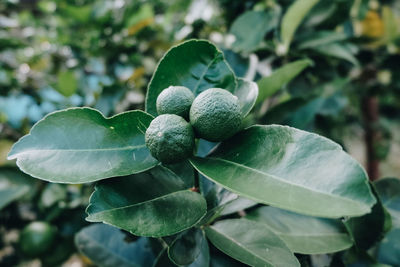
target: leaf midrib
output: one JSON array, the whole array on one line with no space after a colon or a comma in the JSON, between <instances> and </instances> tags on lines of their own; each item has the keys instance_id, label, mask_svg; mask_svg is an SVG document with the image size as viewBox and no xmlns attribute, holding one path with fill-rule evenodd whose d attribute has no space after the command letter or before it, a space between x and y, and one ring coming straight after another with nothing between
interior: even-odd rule
<instances>
[{"instance_id":1,"label":"leaf midrib","mask_svg":"<svg viewBox=\"0 0 400 267\"><path fill-rule=\"evenodd\" d=\"M247 166L239 163L223 159L222 158L208 157L208 159L216 160L217 161L221 161L235 165L242 168L247 169L254 172L270 177L275 180L292 186L297 187L310 191L330 196L335 198L342 199L355 203L358 206L360 206L360 203L352 199L343 197L338 195L334 195L327 192L325 192L309 188L306 187L298 184L293 183L284 179L280 179L280 178L274 175L270 174L264 172Z\"/></svg>"},{"instance_id":2,"label":"leaf midrib","mask_svg":"<svg viewBox=\"0 0 400 267\"><path fill-rule=\"evenodd\" d=\"M262 260L262 261L267 263L271 265L274 265L271 262L263 258L257 254L253 253L245 247L239 242L232 238L226 235L221 232L217 231L213 226L209 226L209 228L217 234L227 239L235 244L236 244L240 247L245 251L251 255L253 255L257 258Z\"/></svg>"}]
</instances>

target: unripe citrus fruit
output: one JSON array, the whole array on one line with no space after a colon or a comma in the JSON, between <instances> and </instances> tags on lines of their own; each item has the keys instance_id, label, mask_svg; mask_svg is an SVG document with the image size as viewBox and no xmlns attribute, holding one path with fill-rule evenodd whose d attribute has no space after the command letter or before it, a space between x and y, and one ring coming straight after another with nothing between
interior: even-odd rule
<instances>
[{"instance_id":1,"label":"unripe citrus fruit","mask_svg":"<svg viewBox=\"0 0 400 267\"><path fill-rule=\"evenodd\" d=\"M55 227L45 222L36 221L38 222L33 222L27 225L22 231L19 240L19 245L22 252L26 255L31 257L35 257L40 255L44 253L49 250L53 243L56 235L56 231Z\"/></svg>"},{"instance_id":2,"label":"unripe citrus fruit","mask_svg":"<svg viewBox=\"0 0 400 267\"><path fill-rule=\"evenodd\" d=\"M146 129L145 140L146 144L150 151L153 157L164 163L176 163L192 155L195 142L194 137L194 133L191 125L186 120L179 116L174 114L164 114L155 118L150 124L147 130Z\"/></svg>"},{"instance_id":3,"label":"unripe citrus fruit","mask_svg":"<svg viewBox=\"0 0 400 267\"><path fill-rule=\"evenodd\" d=\"M189 113L190 107L194 99L194 94L187 88L183 86L170 86L163 90L158 96L156 101L156 105L157 111L159 115L164 114L175 114L187 119L189 118Z\"/></svg>"},{"instance_id":4,"label":"unripe citrus fruit","mask_svg":"<svg viewBox=\"0 0 400 267\"><path fill-rule=\"evenodd\" d=\"M206 90L198 95L193 102L190 111L190 121L197 135L202 138L211 141L222 141L234 135L241 127L242 119L240 104L238 98L226 90L218 88L212 88L207 90Z\"/></svg>"}]
</instances>

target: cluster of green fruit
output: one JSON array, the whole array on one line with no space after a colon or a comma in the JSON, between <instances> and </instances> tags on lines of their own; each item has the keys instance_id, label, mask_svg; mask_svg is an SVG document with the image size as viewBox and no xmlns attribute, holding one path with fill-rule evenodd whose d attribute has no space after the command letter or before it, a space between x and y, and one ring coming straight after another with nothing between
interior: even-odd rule
<instances>
[{"instance_id":1,"label":"cluster of green fruit","mask_svg":"<svg viewBox=\"0 0 400 267\"><path fill-rule=\"evenodd\" d=\"M162 91L159 95L156 102L158 115L150 124L146 132L145 137L146 144L150 151L153 157L164 163L175 163L187 158L193 154L195 143L195 138L202 138L209 141L218 142L225 140L232 136L240 129L242 122L242 118L240 104L238 98L226 90L218 88L211 88L204 91L196 97L188 88L181 86L170 86Z\"/></svg>"}]
</instances>

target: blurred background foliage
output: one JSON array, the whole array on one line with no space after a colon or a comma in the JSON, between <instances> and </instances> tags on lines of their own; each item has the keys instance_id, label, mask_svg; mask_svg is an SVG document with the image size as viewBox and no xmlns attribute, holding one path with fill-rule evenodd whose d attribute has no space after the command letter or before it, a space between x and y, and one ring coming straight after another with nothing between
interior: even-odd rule
<instances>
[{"instance_id":1,"label":"blurred background foliage","mask_svg":"<svg viewBox=\"0 0 400 267\"><path fill-rule=\"evenodd\" d=\"M284 124L321 134L339 143L367 168L371 178L400 175L400 2L393 0L339 0L325 1L311 0L306 4L296 6L292 0L253 0L241 1L219 0L153 0L149 1L105 0L1 0L0 5L0 142L0 265L11 266L32 261L19 252L17 241L19 232L27 223L37 220L50 222L58 227L57 246L51 247L54 252L33 261L38 265L52 266L73 260L88 265L87 259L77 256L73 241L73 235L85 225L84 212L92 186L61 185L35 181L15 169L14 163L6 160L6 156L13 142L28 132L33 124L50 112L74 106L88 106L99 109L106 117L129 109L142 109L148 83L159 59L171 46L191 38L207 39L218 45L237 75L257 82L261 91L255 108L245 123Z\"/></svg>"}]
</instances>

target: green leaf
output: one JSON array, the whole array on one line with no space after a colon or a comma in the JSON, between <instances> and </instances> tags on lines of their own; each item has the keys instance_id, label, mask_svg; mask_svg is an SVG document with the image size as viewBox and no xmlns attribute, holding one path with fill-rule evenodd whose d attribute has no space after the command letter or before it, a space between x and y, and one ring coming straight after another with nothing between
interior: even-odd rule
<instances>
[{"instance_id":1,"label":"green leaf","mask_svg":"<svg viewBox=\"0 0 400 267\"><path fill-rule=\"evenodd\" d=\"M304 59L305 60L300 60L293 62L287 64L277 70L270 76L261 78L257 83L259 88L259 94L257 100L257 104L276 93L279 90L286 84L290 82L294 78L298 75L307 67L313 64L312 60Z\"/></svg>"},{"instance_id":2,"label":"green leaf","mask_svg":"<svg viewBox=\"0 0 400 267\"><path fill-rule=\"evenodd\" d=\"M313 216L336 218L344 216L359 216L370 212L372 206L376 201L371 192L365 170L338 145L330 140L316 134L310 133L286 126L272 125L268 126L255 126L248 128L222 143L217 148L208 158L200 158L194 157L190 160L192 164L200 173L229 190L240 195L258 202Z\"/></svg>"},{"instance_id":3,"label":"green leaf","mask_svg":"<svg viewBox=\"0 0 400 267\"><path fill-rule=\"evenodd\" d=\"M237 88L234 90L233 94L237 96L240 102L242 114L244 118L251 110L256 102L258 94L258 87L256 83L254 82L245 80L245 79L240 78L237 80L238 84Z\"/></svg>"},{"instance_id":4,"label":"green leaf","mask_svg":"<svg viewBox=\"0 0 400 267\"><path fill-rule=\"evenodd\" d=\"M203 231L198 228L191 228L180 235L171 245L168 249L168 255L172 262L179 266L184 265L189 265L195 262L197 258L201 256L202 252L202 248L205 247L208 249L208 244L202 244L207 243Z\"/></svg>"},{"instance_id":5,"label":"green leaf","mask_svg":"<svg viewBox=\"0 0 400 267\"><path fill-rule=\"evenodd\" d=\"M319 3L319 0L297 0L292 4L291 4L287 11L284 15L282 19L281 28L281 39L283 47L282 48L282 54L286 54L288 52L290 44L296 31L298 27L305 17L315 4Z\"/></svg>"},{"instance_id":6,"label":"green leaf","mask_svg":"<svg viewBox=\"0 0 400 267\"><path fill-rule=\"evenodd\" d=\"M346 60L356 66L360 66L358 61L353 54L353 53L350 48L350 47L345 44L335 43L330 43L332 44L328 44L316 47L313 49L323 55L329 56L341 59Z\"/></svg>"},{"instance_id":7,"label":"green leaf","mask_svg":"<svg viewBox=\"0 0 400 267\"><path fill-rule=\"evenodd\" d=\"M378 255L377 257L380 263L388 264L391 266L400 266L400 228L395 228L389 232L385 237L381 243L378 250Z\"/></svg>"},{"instance_id":8,"label":"green leaf","mask_svg":"<svg viewBox=\"0 0 400 267\"><path fill-rule=\"evenodd\" d=\"M391 219L388 215L381 202L373 186L372 187L375 195L377 199L377 203L373 207L371 212L365 215L358 217L350 218L344 221L344 223L354 242L357 249L366 251L382 239L387 230L391 228Z\"/></svg>"},{"instance_id":9,"label":"green leaf","mask_svg":"<svg viewBox=\"0 0 400 267\"><path fill-rule=\"evenodd\" d=\"M151 168L159 162L151 156L145 144L144 134L153 117L141 111L129 111L107 119L98 111L88 108L72 108L50 114L33 126L29 134L20 139L12 148L7 159L17 159L17 165L23 171L37 178L48 181L63 183L86 183L110 177L126 175L141 172Z\"/></svg>"},{"instance_id":10,"label":"green leaf","mask_svg":"<svg viewBox=\"0 0 400 267\"><path fill-rule=\"evenodd\" d=\"M72 96L76 91L78 87L78 82L75 76L75 74L71 71L64 71L59 73L57 77L58 81L57 88L59 92L63 95L67 97Z\"/></svg>"},{"instance_id":11,"label":"green leaf","mask_svg":"<svg viewBox=\"0 0 400 267\"><path fill-rule=\"evenodd\" d=\"M156 106L156 100L161 91L171 85L183 86L187 87L196 95L207 89L215 87L222 88L227 90L233 92L237 85L235 75L225 60L222 52L217 49L214 45L207 41L203 40L189 40L170 49L160 61L148 87L146 99L146 111L155 116L157 115Z\"/></svg>"},{"instance_id":12,"label":"green leaf","mask_svg":"<svg viewBox=\"0 0 400 267\"><path fill-rule=\"evenodd\" d=\"M337 252L351 247L353 243L344 226L339 220L325 219L302 215L268 206L264 206L250 212L245 218L265 224L280 237L293 252L304 254L321 254Z\"/></svg>"},{"instance_id":13,"label":"green leaf","mask_svg":"<svg viewBox=\"0 0 400 267\"><path fill-rule=\"evenodd\" d=\"M251 52L257 49L267 33L273 30L277 27L279 19L280 12L276 9L270 9L267 11L248 11L239 16L233 23L229 33L233 34L236 38L235 41L232 45L233 50L241 52Z\"/></svg>"},{"instance_id":14,"label":"green leaf","mask_svg":"<svg viewBox=\"0 0 400 267\"><path fill-rule=\"evenodd\" d=\"M33 182L31 178L17 170L10 168L1 168L0 171L0 210L12 202L22 197L31 190L33 186Z\"/></svg>"},{"instance_id":15,"label":"green leaf","mask_svg":"<svg viewBox=\"0 0 400 267\"><path fill-rule=\"evenodd\" d=\"M298 49L310 49L324 45L332 43L346 40L348 38L347 34L341 32L327 31L321 31L317 32L313 32L299 42Z\"/></svg>"},{"instance_id":16,"label":"green leaf","mask_svg":"<svg viewBox=\"0 0 400 267\"><path fill-rule=\"evenodd\" d=\"M126 235L118 229L108 225L102 224L95 224L84 228L75 235L75 243L78 250L90 259L95 264L104 267L112 267L116 266L125 267L132 267L151 266L155 258L155 255L151 246L151 242L149 238L140 237L133 242L126 242Z\"/></svg>"},{"instance_id":17,"label":"green leaf","mask_svg":"<svg viewBox=\"0 0 400 267\"><path fill-rule=\"evenodd\" d=\"M135 235L143 236L158 237L170 235L180 232L189 228L196 224L206 213L206 201L200 194L185 189L185 184L180 177L171 175L170 170L166 170L165 167L157 166L158 172L147 172L125 177L103 180L96 185L95 190L90 199L90 203L87 209L88 216L87 220L93 222L103 222L125 230Z\"/></svg>"},{"instance_id":18,"label":"green leaf","mask_svg":"<svg viewBox=\"0 0 400 267\"><path fill-rule=\"evenodd\" d=\"M245 219L232 219L220 221L213 225L205 228L206 234L213 245L231 257L251 266L287 266L300 266L300 265L296 258L281 239L276 234L263 224Z\"/></svg>"},{"instance_id":19,"label":"green leaf","mask_svg":"<svg viewBox=\"0 0 400 267\"><path fill-rule=\"evenodd\" d=\"M227 215L241 211L257 205L257 203L253 201L243 197L237 197L237 198L225 204L222 211L220 215Z\"/></svg>"},{"instance_id":20,"label":"green leaf","mask_svg":"<svg viewBox=\"0 0 400 267\"><path fill-rule=\"evenodd\" d=\"M377 180L374 184L378 195L384 207L387 209L391 216L393 225L400 228L400 178L385 178Z\"/></svg>"}]
</instances>

